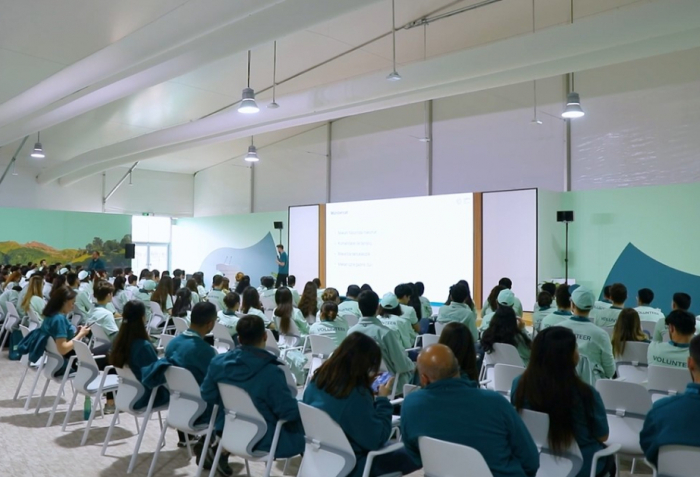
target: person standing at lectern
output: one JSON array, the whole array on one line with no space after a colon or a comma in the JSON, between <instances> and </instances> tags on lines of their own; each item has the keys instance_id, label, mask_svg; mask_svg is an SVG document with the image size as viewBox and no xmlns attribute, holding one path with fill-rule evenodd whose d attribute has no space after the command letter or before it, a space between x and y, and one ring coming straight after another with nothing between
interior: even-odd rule
<instances>
[{"instance_id":1,"label":"person standing at lectern","mask_svg":"<svg viewBox=\"0 0 700 477\"><path fill-rule=\"evenodd\" d=\"M277 247L278 256L277 260L278 268L278 273L275 285L275 288L278 288L282 286L287 287L287 279L289 274L289 270L288 255L284 250L284 246L280 243Z\"/></svg>"}]
</instances>

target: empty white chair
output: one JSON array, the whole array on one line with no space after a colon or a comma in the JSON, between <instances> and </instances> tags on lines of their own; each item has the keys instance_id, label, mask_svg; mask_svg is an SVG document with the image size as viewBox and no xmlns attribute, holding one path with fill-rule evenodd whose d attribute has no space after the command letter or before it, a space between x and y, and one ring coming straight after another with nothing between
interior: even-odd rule
<instances>
[{"instance_id":1,"label":"empty white chair","mask_svg":"<svg viewBox=\"0 0 700 477\"><path fill-rule=\"evenodd\" d=\"M148 320L147 329L150 335L157 335L175 330L175 326L169 325L170 320L170 316L163 313L160 306L157 302L148 301L151 313L151 318Z\"/></svg>"},{"instance_id":2,"label":"empty white chair","mask_svg":"<svg viewBox=\"0 0 700 477\"><path fill-rule=\"evenodd\" d=\"M263 475L269 477L282 428L285 421L281 419L277 422L269 452L251 450L255 445L267 432L267 423L255 406L247 392L238 387L223 383L218 383L219 390L225 412L225 423L209 477L215 477L221 453L224 449L234 455L243 458L245 462L247 475L250 476L248 460L266 462L266 469Z\"/></svg>"},{"instance_id":3,"label":"empty white chair","mask_svg":"<svg viewBox=\"0 0 700 477\"><path fill-rule=\"evenodd\" d=\"M509 399L512 386L513 380L524 373L525 369L523 366L517 366L499 363L497 363L494 368L494 390Z\"/></svg>"},{"instance_id":4,"label":"empty white chair","mask_svg":"<svg viewBox=\"0 0 700 477\"><path fill-rule=\"evenodd\" d=\"M652 365L648 367L648 379L647 388L653 402L664 397L678 394L684 392L690 380L690 376L687 369L657 366Z\"/></svg>"},{"instance_id":5,"label":"empty white chair","mask_svg":"<svg viewBox=\"0 0 700 477\"><path fill-rule=\"evenodd\" d=\"M420 339L421 344L420 348L424 348L434 344L438 344L440 336L433 334L425 334L416 336L416 339L414 344L414 348L419 348L418 344Z\"/></svg>"},{"instance_id":6,"label":"empty white chair","mask_svg":"<svg viewBox=\"0 0 700 477\"><path fill-rule=\"evenodd\" d=\"M46 427L50 426L52 422L60 399L63 394L66 383L75 376L71 371L72 366L77 358L75 355L70 357L63 373L57 376L53 375L60 370L64 363L64 358L60 353L53 338L48 337L46 344L44 359L41 370L46 380L45 384L36 407L34 414L37 415L39 411L50 382L53 381L59 383L59 389L55 398L54 403L47 422Z\"/></svg>"},{"instance_id":7,"label":"empty white chair","mask_svg":"<svg viewBox=\"0 0 700 477\"><path fill-rule=\"evenodd\" d=\"M518 353L517 349L512 345L500 343L493 344L493 351L490 353L485 353L479 379L482 384L486 384L486 388L493 390L493 369L497 363L523 367L523 362Z\"/></svg>"},{"instance_id":8,"label":"empty white chair","mask_svg":"<svg viewBox=\"0 0 700 477\"><path fill-rule=\"evenodd\" d=\"M235 343L227 327L217 321L214 325L213 331L213 335L215 342L215 346L219 352L235 349Z\"/></svg>"},{"instance_id":9,"label":"empty white chair","mask_svg":"<svg viewBox=\"0 0 700 477\"><path fill-rule=\"evenodd\" d=\"M306 386L310 382L315 372L331 355L337 347L334 341L330 337L319 335L309 335L308 340L310 344L311 352L311 358L309 366L309 370L306 382Z\"/></svg>"},{"instance_id":10,"label":"empty white chair","mask_svg":"<svg viewBox=\"0 0 700 477\"><path fill-rule=\"evenodd\" d=\"M12 400L17 400L22 386L27 374L30 369L34 369L37 373L33 385L29 394L28 394L24 409L27 410L29 402L34 393L40 374L38 371L44 359L44 355L35 363L29 363L29 354L26 354L21 356L20 363L25 367ZM20 330L24 338L31 332L27 327L20 325Z\"/></svg>"},{"instance_id":11,"label":"empty white chair","mask_svg":"<svg viewBox=\"0 0 700 477\"><path fill-rule=\"evenodd\" d=\"M174 317L172 318L175 328L175 335L177 335L186 331L190 328L187 322L184 318L178 317Z\"/></svg>"},{"instance_id":12,"label":"empty white chair","mask_svg":"<svg viewBox=\"0 0 700 477\"><path fill-rule=\"evenodd\" d=\"M647 337L647 339L652 340L654 333L654 332L656 325L656 321L641 320L640 323L642 330Z\"/></svg>"},{"instance_id":13,"label":"empty white chair","mask_svg":"<svg viewBox=\"0 0 700 477\"><path fill-rule=\"evenodd\" d=\"M649 343L641 342L626 342L623 354L616 359L616 365L618 377L623 378L625 381L640 384L645 383L648 377L647 366L647 354Z\"/></svg>"},{"instance_id":14,"label":"empty white chair","mask_svg":"<svg viewBox=\"0 0 700 477\"><path fill-rule=\"evenodd\" d=\"M339 316L342 318L348 323L349 328L356 325L358 323L359 319L357 316L351 313L346 313Z\"/></svg>"},{"instance_id":15,"label":"empty white chair","mask_svg":"<svg viewBox=\"0 0 700 477\"><path fill-rule=\"evenodd\" d=\"M206 412L207 404L201 397L200 388L191 372L184 368L172 366L166 370L165 377L170 393L170 398L166 422L162 429L149 471L148 477L153 475L162 445L165 439L165 433L169 427L175 428L185 434L189 456L192 457L192 452L188 435L206 436L203 449L208 449L214 428L218 409L217 404L213 407L209 422L199 424L195 422ZM197 477L201 475L205 459L201 457L196 474Z\"/></svg>"},{"instance_id":16,"label":"empty white chair","mask_svg":"<svg viewBox=\"0 0 700 477\"><path fill-rule=\"evenodd\" d=\"M492 474L482 455L476 450L470 447L439 440L424 436L419 438L419 448L425 477L460 477L469 476L492 477Z\"/></svg>"},{"instance_id":17,"label":"empty white chair","mask_svg":"<svg viewBox=\"0 0 700 477\"><path fill-rule=\"evenodd\" d=\"M448 323L444 323L438 322L437 321L434 323L435 329L435 334L439 337L441 334L444 328L447 324Z\"/></svg>"},{"instance_id":18,"label":"empty white chair","mask_svg":"<svg viewBox=\"0 0 700 477\"><path fill-rule=\"evenodd\" d=\"M159 336L159 339L157 348L160 352L160 350L164 351L167 347L167 346L175 337L174 335L164 334L164 333Z\"/></svg>"},{"instance_id":19,"label":"empty white chair","mask_svg":"<svg viewBox=\"0 0 700 477\"><path fill-rule=\"evenodd\" d=\"M642 429L646 415L652 406L651 397L644 387L639 384L613 380L601 379L596 382L595 387L600 394L606 410L609 429L609 441L621 444L620 454L635 458L645 458L639 443L639 435ZM619 458L616 457L617 463L619 469Z\"/></svg>"},{"instance_id":20,"label":"empty white chair","mask_svg":"<svg viewBox=\"0 0 700 477\"><path fill-rule=\"evenodd\" d=\"M159 407L154 407L158 387L154 388L151 393L147 406L143 409L135 409L134 406L146 392L144 387L129 368L115 368L119 377L119 384L115 398L115 405L116 409L114 414L101 451L101 455L104 456L120 413L127 413L133 415L136 421L138 436L128 468L126 473L130 474L133 470L143 438L145 434L146 428L151 416L154 412L158 413L160 424L162 429L162 420L161 411L167 409L167 404ZM142 423L139 430L138 417L142 417Z\"/></svg>"},{"instance_id":21,"label":"empty white chair","mask_svg":"<svg viewBox=\"0 0 700 477\"><path fill-rule=\"evenodd\" d=\"M17 326L20 322L20 318L18 313L16 309L12 303L8 301L6 304L7 308L7 312L3 323L2 330L3 337L2 342L0 345L0 350L5 348L4 347L11 334L13 327Z\"/></svg>"},{"instance_id":22,"label":"empty white chair","mask_svg":"<svg viewBox=\"0 0 700 477\"><path fill-rule=\"evenodd\" d=\"M299 402L299 409L306 437L306 447L300 468L297 477L346 477L356 465L356 456L346 436L340 427L326 412ZM394 443L376 451L368 452L362 477L369 477L372 464L375 457L384 454L403 448L403 443Z\"/></svg>"},{"instance_id":23,"label":"empty white chair","mask_svg":"<svg viewBox=\"0 0 700 477\"><path fill-rule=\"evenodd\" d=\"M676 445L671 445L667 446L661 446L659 450L658 461L658 472L660 476L667 477L685 477L693 475L697 475L700 468L700 448L696 447Z\"/></svg>"},{"instance_id":24,"label":"empty white chair","mask_svg":"<svg viewBox=\"0 0 700 477\"><path fill-rule=\"evenodd\" d=\"M94 357L91 353L87 345L79 341L74 341L74 350L77 356L78 362L78 368L73 379L73 383L74 393L63 423L62 430L65 431L67 424L78 394L84 395L86 399L97 398L91 407L91 411L81 442L81 446L85 444L89 433L97 406L102 407L99 401L103 394L116 391L118 384L118 376L108 374L109 370L113 368L111 365L100 371Z\"/></svg>"}]
</instances>

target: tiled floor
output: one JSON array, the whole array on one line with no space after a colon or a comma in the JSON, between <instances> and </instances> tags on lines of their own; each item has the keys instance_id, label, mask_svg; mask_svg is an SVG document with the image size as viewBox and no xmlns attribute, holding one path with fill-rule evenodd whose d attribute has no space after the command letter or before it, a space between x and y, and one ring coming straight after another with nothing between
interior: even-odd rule
<instances>
[{"instance_id":1,"label":"tiled floor","mask_svg":"<svg viewBox=\"0 0 700 477\"><path fill-rule=\"evenodd\" d=\"M36 417L32 411L38 400L33 398L31 411L23 411L24 400L35 376L33 372L28 375L18 401L12 400L22 369L19 363L8 361L6 351L0 358L0 460L3 469L0 474L15 477L109 477L125 475L136 438L136 428L133 418L125 417L115 430L113 441L104 457L99 454L109 425L109 419L96 418L85 447L79 446L84 426L82 415L83 397L79 397L66 432L60 430L67 408L67 403L60 402L52 427L45 427L52 403L59 386L52 383L40 412ZM167 444L160 454L156 476L193 476L196 469L193 459L188 459L187 451L176 447L177 435L172 429L166 435ZM159 434L158 420L154 419L149 423L133 475L146 476ZM237 474L246 475L242 460L231 458L231 464ZM264 468L261 464L251 463L251 476L261 476ZM295 475L299 465L298 457L290 464L288 475ZM273 471L273 475L282 476L282 465L278 464ZM639 465L639 472L647 472L643 465ZM423 472L416 472L413 477L423 476ZM622 472L623 477L629 476L629 472ZM39 388L45 382L41 378Z\"/></svg>"}]
</instances>

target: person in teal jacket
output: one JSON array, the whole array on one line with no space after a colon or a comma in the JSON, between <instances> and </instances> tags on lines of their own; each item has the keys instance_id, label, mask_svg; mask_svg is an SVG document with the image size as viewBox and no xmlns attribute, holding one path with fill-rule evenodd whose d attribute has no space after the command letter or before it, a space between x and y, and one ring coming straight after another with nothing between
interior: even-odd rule
<instances>
[{"instance_id":1,"label":"person in teal jacket","mask_svg":"<svg viewBox=\"0 0 700 477\"><path fill-rule=\"evenodd\" d=\"M364 471L366 456L371 451L377 450L385 445L392 431L392 406L387 397L391 392L393 379L380 386L377 398L373 396L371 387L373 378L379 371L381 360L381 350L372 339L361 333L354 333L346 338L327 361L317 370L312 380L304 391L303 402L324 411L341 427L352 447L356 457L356 465L348 477L360 477Z\"/></svg>"},{"instance_id":2,"label":"person in teal jacket","mask_svg":"<svg viewBox=\"0 0 700 477\"><path fill-rule=\"evenodd\" d=\"M274 458L288 458L304 452L305 442L297 401L292 395L281 366L275 355L265 350L267 336L263 320L258 315L246 315L240 318L236 326L240 347L217 356L211 362L201 388L202 398L211 404L223 405L217 384L224 383L239 387L249 394L256 407L267 423L267 433L254 445L253 450L270 451L274 432L278 420L288 421L282 428ZM225 420L225 412L219 412L216 425L217 432L222 432Z\"/></svg>"},{"instance_id":3,"label":"person in teal jacket","mask_svg":"<svg viewBox=\"0 0 700 477\"><path fill-rule=\"evenodd\" d=\"M697 429L697 424L700 420L700 336L696 336L691 341L687 363L693 382L688 384L685 393L656 401L646 417L643 428L640 434L640 445L648 461L657 466L658 461L658 454L661 447L669 445L679 445L700 447L700 433Z\"/></svg>"},{"instance_id":4,"label":"person in teal jacket","mask_svg":"<svg viewBox=\"0 0 700 477\"><path fill-rule=\"evenodd\" d=\"M473 387L465 380L459 378L459 367L453 354L447 346L436 344L423 349L418 359L418 367L422 388L406 396L401 409L401 432L406 451L416 465L422 465L418 441L420 437L425 436L471 447L481 453L494 477L534 477L539 467L539 452L527 428L511 404L498 393ZM381 468L385 472L392 468ZM379 463L384 464L384 458Z\"/></svg>"},{"instance_id":5,"label":"person in teal jacket","mask_svg":"<svg viewBox=\"0 0 700 477\"><path fill-rule=\"evenodd\" d=\"M143 409L147 407L153 388L145 384L143 380L143 369L156 362L158 358L155 348L151 343L145 327L146 321L146 310L143 302L132 300L125 304L123 312L123 319L118 333L111 348L110 357L110 363L117 368L129 367L139 382L143 384L146 392L134 405L134 409ZM165 387L159 387L153 404L154 408L164 405L169 402L169 393Z\"/></svg>"},{"instance_id":6,"label":"person in teal jacket","mask_svg":"<svg viewBox=\"0 0 700 477\"><path fill-rule=\"evenodd\" d=\"M531 360L524 374L514 380L511 391L511 401L518 411L528 409L549 414L549 448L556 455L560 455L567 451L575 440L578 445L583 458L583 465L576 477L588 477L591 473L592 458L595 453L604 448L609 432L606 411L600 394L591 386L582 381L575 370L579 360L576 337L572 331L566 328L555 326L541 331L533 341ZM614 466L614 457L599 460L595 475L608 475Z\"/></svg>"}]
</instances>

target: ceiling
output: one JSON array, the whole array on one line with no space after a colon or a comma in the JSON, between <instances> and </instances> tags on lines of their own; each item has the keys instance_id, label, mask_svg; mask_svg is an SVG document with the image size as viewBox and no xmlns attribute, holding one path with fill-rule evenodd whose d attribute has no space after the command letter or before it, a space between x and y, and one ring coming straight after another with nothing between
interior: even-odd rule
<instances>
[{"instance_id":1,"label":"ceiling","mask_svg":"<svg viewBox=\"0 0 700 477\"><path fill-rule=\"evenodd\" d=\"M297 126L268 124L257 129L236 126L236 134L212 134L200 143L179 135L183 128L204 123L199 119L236 103L246 82L246 46L237 41L228 51L221 40L238 31L250 38L252 53L251 86L258 91L258 102L264 107L270 100L272 91L260 92L273 84L273 40L277 40L277 94L283 115L287 98L326 93L328 85L351 86L350 80L392 71L390 0L354 0L350 2L319 0L253 0L234 2L227 0L64 0L60 2L25 0L3 4L0 19L0 165L7 165L24 135L32 134L18 157L23 165L50 172L61 169L50 180L63 177L79 170L69 166L76 157L120 156L121 147L155 132L170 134L157 146L142 146L139 168L191 174L228 160L239 160L247 147L250 134L256 133L256 142L265 146L319 126L312 105L297 113L309 117ZM532 0L503 0L429 25L397 32L397 59L399 70L456 52L471 50L532 32ZM397 0L397 23L398 27L429 14L476 4L481 0ZM570 0L535 0L535 24L538 31L569 23ZM651 0L580 0L575 3L575 22L631 5L656 3ZM40 162L27 157L39 128L48 157ZM197 7L205 1L213 7L209 12ZM188 142L187 148L176 150L175 144ZM295 13L309 17L306 26ZM105 167L114 167L116 162L105 162ZM349 9L348 2L361 7Z\"/></svg>"}]
</instances>

